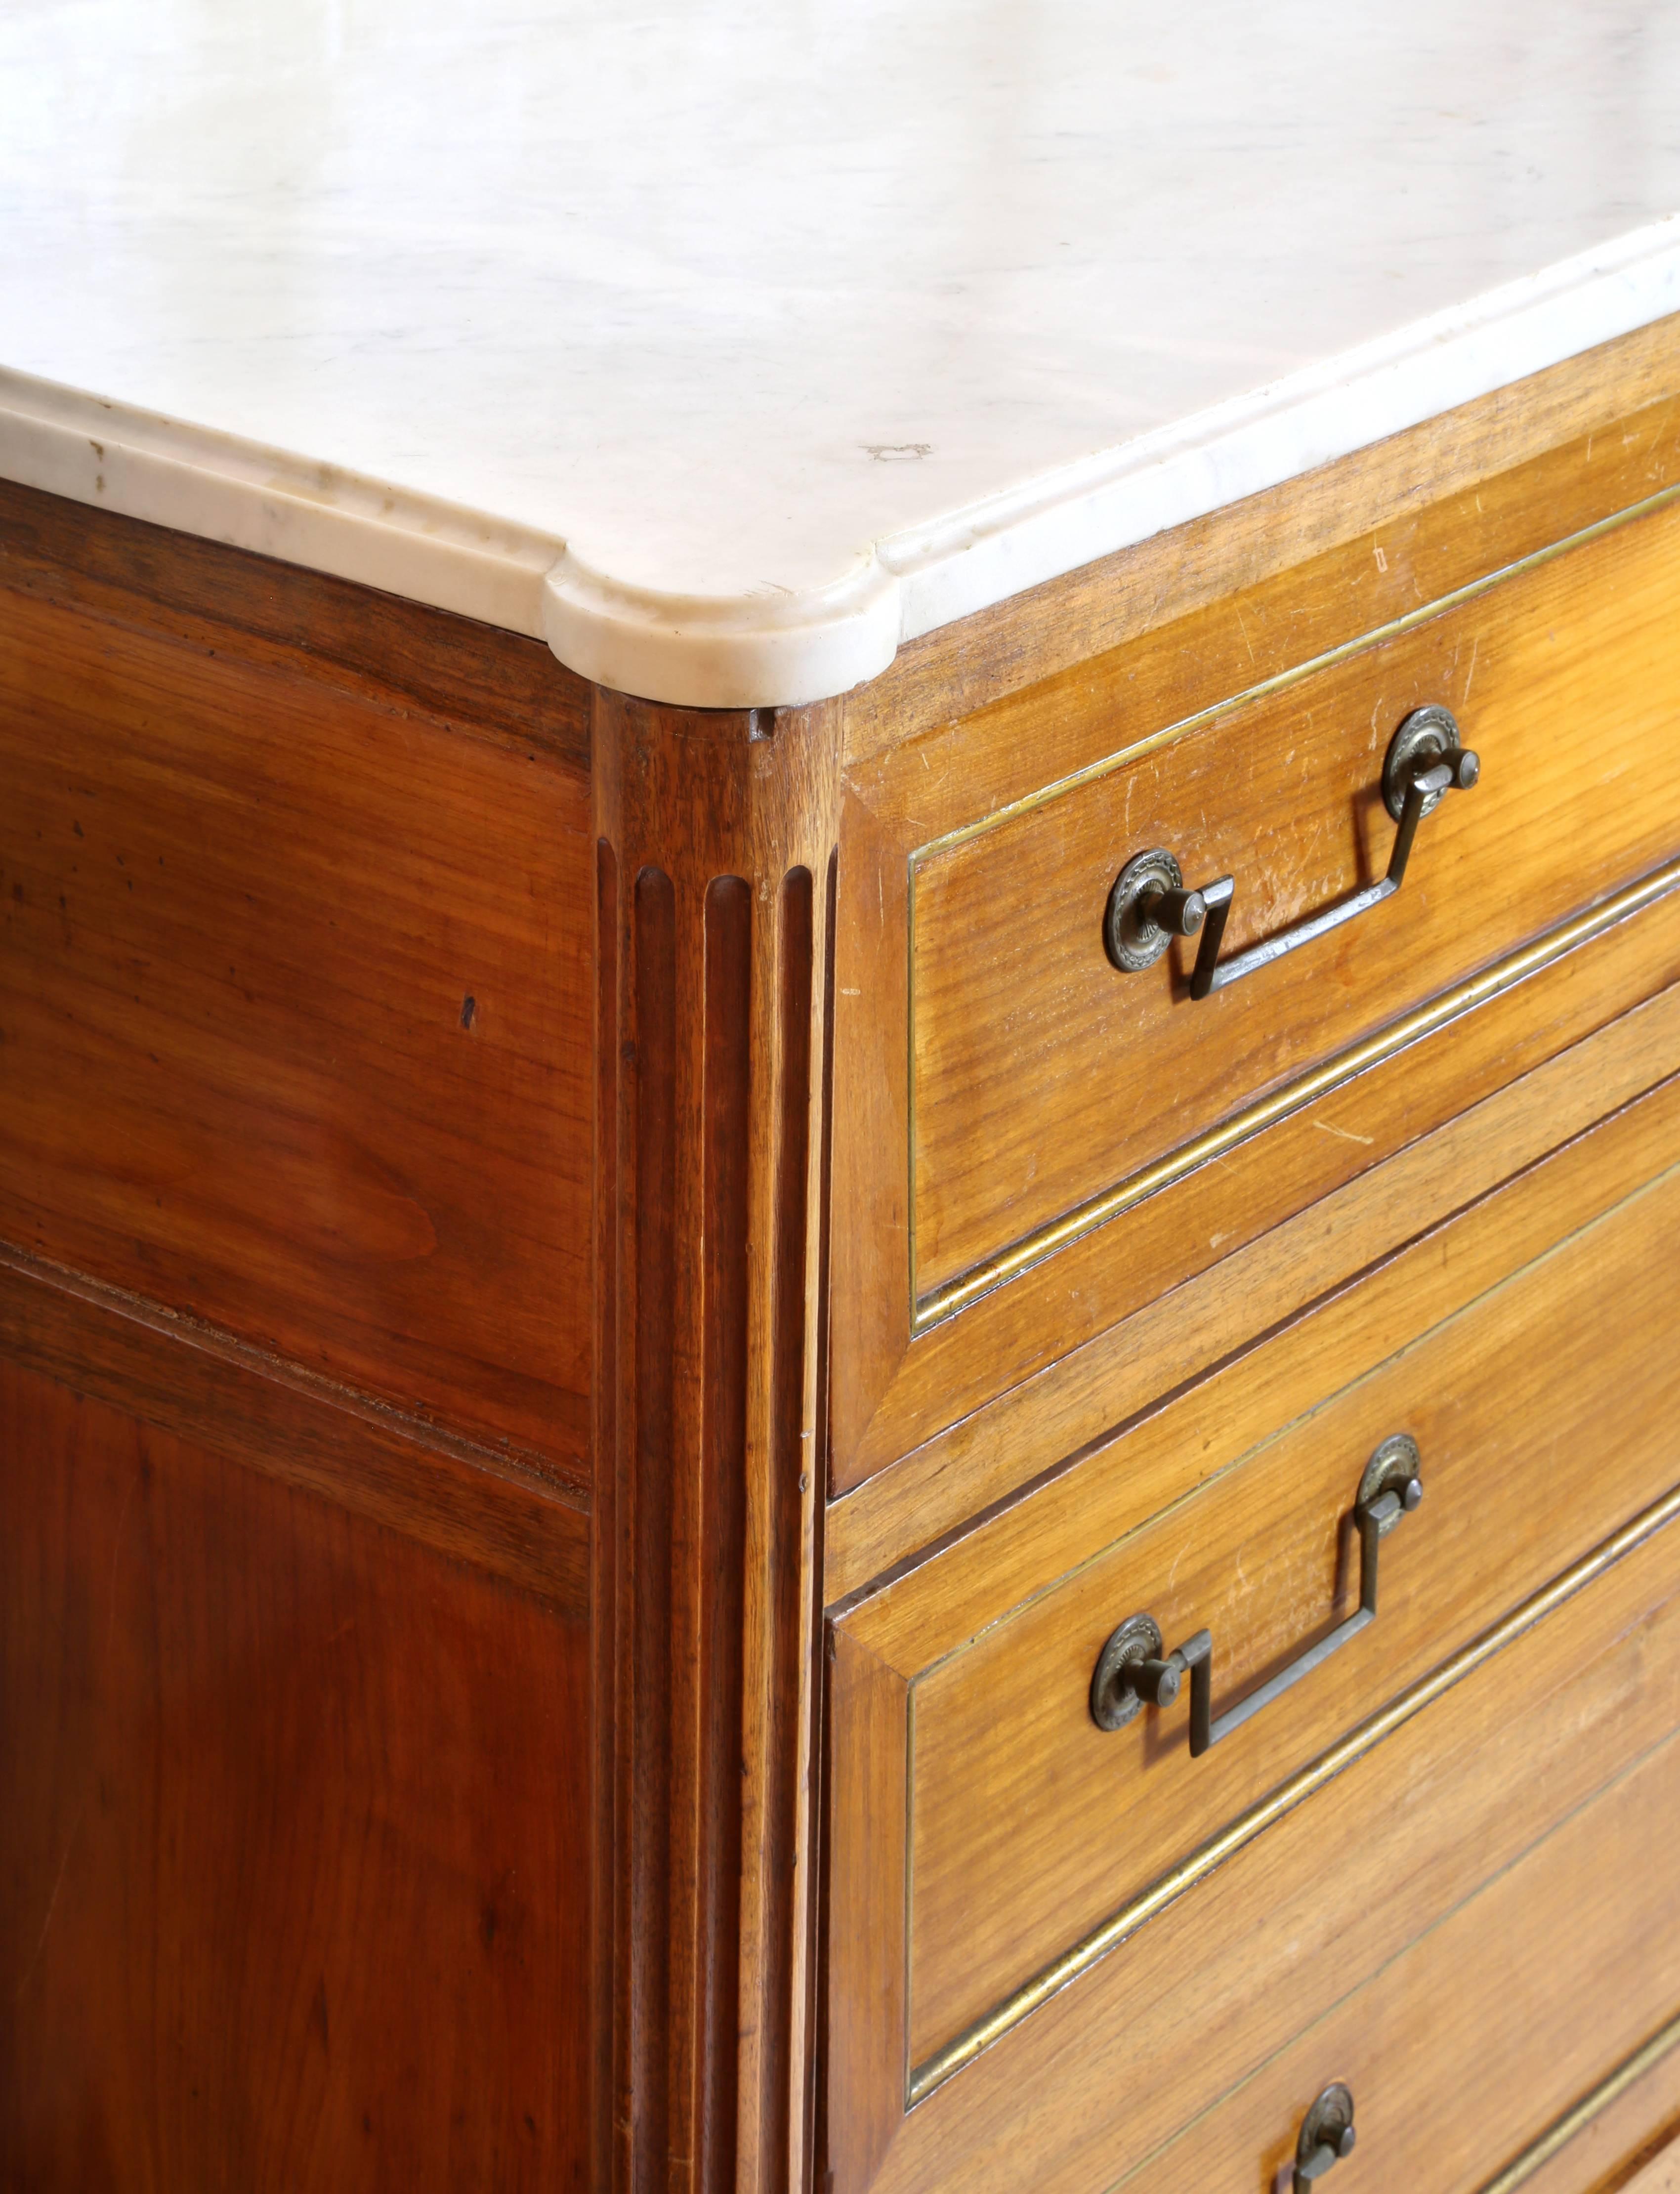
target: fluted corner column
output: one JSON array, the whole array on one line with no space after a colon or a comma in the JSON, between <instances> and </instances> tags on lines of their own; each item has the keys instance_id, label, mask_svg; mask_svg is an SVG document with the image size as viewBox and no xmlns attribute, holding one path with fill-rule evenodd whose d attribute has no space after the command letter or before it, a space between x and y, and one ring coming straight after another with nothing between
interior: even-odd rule
<instances>
[{"instance_id":1,"label":"fluted corner column","mask_svg":"<svg viewBox=\"0 0 1680 2194\"><path fill-rule=\"evenodd\" d=\"M816 1578L823 1479L826 968L834 870L835 710L689 711L601 692L593 713L598 897L594 1593L599 1754L597 1937L601 1999L598 2176L618 2194L787 2194L809 2180Z\"/></svg>"}]
</instances>

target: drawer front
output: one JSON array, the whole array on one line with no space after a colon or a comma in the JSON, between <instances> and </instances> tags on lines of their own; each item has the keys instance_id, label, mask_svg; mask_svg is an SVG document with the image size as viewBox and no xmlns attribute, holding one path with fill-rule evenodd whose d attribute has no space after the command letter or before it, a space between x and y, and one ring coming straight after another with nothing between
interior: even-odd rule
<instances>
[{"instance_id":1,"label":"drawer front","mask_svg":"<svg viewBox=\"0 0 1680 2194\"><path fill-rule=\"evenodd\" d=\"M1680 625L1671 610L1680 572L1680 508L1667 504L1540 559L1423 617L1115 754L1112 761L918 852L911 878L911 1209L915 1320L923 1328L1529 974L1660 886L1680 847ZM1400 726L1431 704L1448 706L1482 768L1473 790L1450 790L1419 823L1400 888L1343 923L1197 998L1189 987L1200 941L1181 939L1148 964L1122 971L1112 961L1104 920L1118 880L1138 856L1170 853L1187 888L1233 884L1220 956L1221 980L1252 947L1279 942L1385 876L1397 831L1383 794L1385 762ZM1115 942L1135 958L1136 910Z\"/></svg>"},{"instance_id":2,"label":"drawer front","mask_svg":"<svg viewBox=\"0 0 1680 2194\"><path fill-rule=\"evenodd\" d=\"M1680 1944L1672 1925L1680 1869L1671 1825L1680 1814L1680 1737L1671 1736L1498 1879L1490 1882L1295 2040L1251 2081L1118 2184L1147 2184L1153 2194L1204 2194L1210 2187L1270 2188L1301 2156L1301 2128L1333 2082L1351 2099L1356 2145L1348 2161L1324 2174L1331 2189L1415 2189L1425 2194L1501 2194L1520 2182L1525 2153L1552 2122L1614 2086L1618 2072L1648 2045L1664 2046L1680 2012Z\"/></svg>"},{"instance_id":3,"label":"drawer front","mask_svg":"<svg viewBox=\"0 0 1680 2194\"><path fill-rule=\"evenodd\" d=\"M1666 2114L1663 2080L1637 2080L1640 2051L1680 2005L1680 1971L1668 1918L1680 1889L1680 1856L1668 1828L1680 1798L1680 1552L1672 1500L1644 1518L1647 1536L1279 1819L1270 1835L1240 1846L1195 1893L1168 1904L907 2109L881 2047L895 2007L889 1955L891 1790L879 1784L871 1804L837 1786L832 1841L829 2117L835 2194L922 2194L958 2185L969 2194L1095 2194L1123 2185L1267 2189L1292 2151L1303 2111L1331 2079L1349 2078L1358 2102L1359 2151L1334 2184L1471 2193L1550 2133L1580 2135L1603 2107L1611 2157L1635 2151ZM833 1686L841 1730L859 1714L880 1740L885 1703L879 1670L842 1638ZM1481 2021L1492 2020L1502 2082L1478 2122L1450 2073L1459 2053L1474 2064ZM1543 2183L1562 2191L1597 2184L1590 2168L1572 2176L1559 2151ZM857 1892L879 1884L874 1911Z\"/></svg>"},{"instance_id":4,"label":"drawer front","mask_svg":"<svg viewBox=\"0 0 1680 2194\"><path fill-rule=\"evenodd\" d=\"M1679 1169L1630 1199L1255 1447L1155 1519L1099 1549L917 1680L911 1764L910 2039L915 2065L933 2064L1017 1991L1155 1885L1679 1478L1680 1351L1662 1344L1672 1311ZM1121 1664L1099 1680L1098 1660L1180 1647L1205 1631L1212 1646L1173 1704L1147 1705ZM1355 1512L1384 1478L1402 1485L1415 1467L1425 1496L1414 1514L1385 1502L1365 1544ZM1193 1757L1195 1691L1211 1696L1213 1743ZM1285 1687L1239 1726L1222 1719L1256 1707L1268 1684Z\"/></svg>"}]
</instances>

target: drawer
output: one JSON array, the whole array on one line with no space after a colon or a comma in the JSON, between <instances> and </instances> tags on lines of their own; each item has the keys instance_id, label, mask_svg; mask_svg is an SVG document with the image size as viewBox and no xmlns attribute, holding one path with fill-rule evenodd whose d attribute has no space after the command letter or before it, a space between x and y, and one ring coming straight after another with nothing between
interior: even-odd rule
<instances>
[{"instance_id":1,"label":"drawer","mask_svg":"<svg viewBox=\"0 0 1680 2194\"><path fill-rule=\"evenodd\" d=\"M1111 759L918 849L910 864L910 1203L915 1329L926 1328L1528 977L1672 882L1680 842L1680 627L1671 612L1680 574L1680 508L1670 504L1603 530L1174 726L1116 724ZM1400 751L1442 705L1482 766L1473 790L1450 790L1418 823L1399 890L1379 896L1398 833L1385 796L1408 781ZM1214 990L1192 996L1192 972L1216 925L1170 941L1133 897L1113 938L1107 917L1135 863L1169 854L1187 888L1231 885ZM1320 917L1352 905L1354 916L1327 928Z\"/></svg>"},{"instance_id":2,"label":"drawer","mask_svg":"<svg viewBox=\"0 0 1680 2194\"><path fill-rule=\"evenodd\" d=\"M1465 1902L1163 2149L1116 2180L1166 2194L1288 2185L1310 2113L1339 2119L1350 2097L1356 2142L1346 2161L1323 2175L1329 2188L1373 2194L1503 2194L1522 2182L1528 2157L1551 2125L1614 2091L1618 2075L1648 2048L1680 2039L1680 1945L1673 1925L1680 1869L1671 1824L1680 1815L1680 1737L1671 1736L1512 1867Z\"/></svg>"},{"instance_id":3,"label":"drawer","mask_svg":"<svg viewBox=\"0 0 1680 2194\"><path fill-rule=\"evenodd\" d=\"M867 1657L869 1703L853 1727L836 1717L837 1775L869 1784L878 1869L903 1881L891 1954L909 2099L930 2096L1175 1899L1193 1904L1212 1872L1459 1680L1528 1602L1680 1479L1673 1433L1680 1358L1668 1347L1680 1166L1592 1204L1590 1169L1621 1134L1647 1161L1673 1141L1673 1093L1658 1093L1314 1314L1197 1386L840 1619L834 1646ZM1299 1676L1195 1758L1187 1743L1190 1680L1175 1705L1139 1707L1119 1728L1098 1728L1091 1710L1094 1674L1110 1635L1146 1615L1170 1648L1212 1633L1212 1708L1221 1719L1281 1677ZM1413 1440L1425 1499L1373 1543L1376 1617L1357 1628L1364 1548L1353 1520L1369 1461L1397 1433ZM1517 1271L1480 1260L1550 1224ZM1488 1272L1463 1301L1451 1300L1459 1270Z\"/></svg>"},{"instance_id":4,"label":"drawer","mask_svg":"<svg viewBox=\"0 0 1680 2194\"><path fill-rule=\"evenodd\" d=\"M1677 1169L1261 1442L1155 1519L1076 1564L917 1680L911 1776L911 2052L917 2067L935 2061L1016 1991L1452 1654L1680 1476L1680 1350L1664 1344L1672 1312L1680 1175ZM1212 1642L1173 1705L1147 1707L1123 1668L1204 1634ZM1413 1514L1385 1503L1368 1538L1355 1525L1362 1500L1416 1470L1425 1498ZM1210 1749L1192 1757L1193 1692L1211 1699ZM1226 1726L1281 1682L1287 1686L1240 1726Z\"/></svg>"},{"instance_id":5,"label":"drawer","mask_svg":"<svg viewBox=\"0 0 1680 2194\"><path fill-rule=\"evenodd\" d=\"M1167 1905L913 2103L905 2087L891 1920L905 1889L890 1865L891 1818L903 1789L835 1783L830 1856L829 2157L835 2194L1103 2194L1120 2185L1272 2189L1306 2106L1331 2078L1350 2078L1360 2109L1358 2151L1333 2185L1471 2194L1522 2154L1554 2194L1597 2186L1605 2163L1637 2153L1671 2115L1673 2088L1660 2041L1680 1998L1671 1924L1680 1865L1667 1826L1680 1793L1680 1501L1671 1496L1609 1546L1588 1581L1282 1816L1268 1835L1237 1846L1195 1892ZM1399 2145L1385 2167L1374 2151L1431 2106L1407 2070L1445 2038L1473 2061L1481 2018L1499 2028L1498 2049L1530 2049L1526 2076L1510 2065L1485 2124L1466 2124L1453 2081L1432 2088L1442 2118L1431 2160ZM832 1681L838 1754L851 1728L885 1743L886 1691L879 1663L840 1637ZM1428 1983L1381 1993L1409 1957ZM1568 1842L1562 1880L1533 1863ZM1350 2053L1368 2015L1385 2045ZM1511 2000L1493 2013L1478 1994L1503 1986ZM1201 2134L1224 2113L1230 2130L1209 2147Z\"/></svg>"}]
</instances>

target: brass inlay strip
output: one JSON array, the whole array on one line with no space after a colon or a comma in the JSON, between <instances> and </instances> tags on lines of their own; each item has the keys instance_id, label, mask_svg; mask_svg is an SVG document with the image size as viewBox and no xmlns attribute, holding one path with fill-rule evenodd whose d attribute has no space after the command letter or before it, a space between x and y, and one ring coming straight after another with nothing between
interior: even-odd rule
<instances>
[{"instance_id":1,"label":"brass inlay strip","mask_svg":"<svg viewBox=\"0 0 1680 2194\"><path fill-rule=\"evenodd\" d=\"M1178 740L1217 719L1265 698L1426 623L1557 558L1680 500L1679 482L1510 564L1146 736L972 823L955 829L914 849L909 856L907 899L909 1203L908 1213L912 1338L1141 1199L1297 1107L1290 1103L1212 1150L1178 1165L1170 1159L1087 1203L924 1297L917 1295L915 1037L916 876L921 864ZM1338 1084L1326 1081L1297 1100L1302 1106Z\"/></svg>"},{"instance_id":2,"label":"brass inlay strip","mask_svg":"<svg viewBox=\"0 0 1680 2194\"><path fill-rule=\"evenodd\" d=\"M1680 1515L1680 1485L1650 1507L1363 1723L1183 1860L971 2028L909 2074L906 2107L914 2106L1185 1892L1315 1792L1354 1764L1402 1726Z\"/></svg>"},{"instance_id":3,"label":"brass inlay strip","mask_svg":"<svg viewBox=\"0 0 1680 2194\"><path fill-rule=\"evenodd\" d=\"M1680 860L1676 859L1580 916L1557 928L1186 1143L1164 1157L1090 1199L918 1301L912 1321L915 1335L967 1306L976 1298L1230 1150L1587 943L1680 885Z\"/></svg>"},{"instance_id":4,"label":"brass inlay strip","mask_svg":"<svg viewBox=\"0 0 1680 2194\"><path fill-rule=\"evenodd\" d=\"M1221 716L1267 698L1373 647L1406 634L1570 551L1658 511L1680 498L1678 482L1511 563L1192 714L995 810L976 822L955 828L915 848L909 856L912 875L920 864L981 836L1170 744Z\"/></svg>"},{"instance_id":5,"label":"brass inlay strip","mask_svg":"<svg viewBox=\"0 0 1680 2194\"><path fill-rule=\"evenodd\" d=\"M1479 2194L1510 2194L1548 2162L1595 2117L1680 2044L1680 2014L1677 2014L1603 2081L1550 2127L1496 2177L1484 2185Z\"/></svg>"}]
</instances>

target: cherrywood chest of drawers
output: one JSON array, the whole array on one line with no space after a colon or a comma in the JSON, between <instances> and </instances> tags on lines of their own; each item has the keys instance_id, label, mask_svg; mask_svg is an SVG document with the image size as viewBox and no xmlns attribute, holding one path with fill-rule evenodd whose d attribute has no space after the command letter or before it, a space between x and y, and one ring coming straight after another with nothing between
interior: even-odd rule
<instances>
[{"instance_id":1,"label":"cherrywood chest of drawers","mask_svg":"<svg viewBox=\"0 0 1680 2194\"><path fill-rule=\"evenodd\" d=\"M639 700L564 669L539 641L23 486L0 487L0 1455L4 1772L0 2177L18 2188L540 2188L1259 2193L1334 2174L1350 2194L1572 2194L1671 2184L1680 2066L1680 334L1664 322L907 644L880 677L809 707L689 709Z\"/></svg>"},{"instance_id":2,"label":"cherrywood chest of drawers","mask_svg":"<svg viewBox=\"0 0 1680 2194\"><path fill-rule=\"evenodd\" d=\"M1660 1643L1675 1569L1680 1284L1667 1119L1675 1095L1679 554L1660 403L1484 471L1477 415L1322 481L1327 503L1226 515L1223 590L1184 541L1140 553L1115 589L1154 599L1113 646L944 722L901 688L920 735L855 767L837 918L834 1215L822 1991L824 2162L838 2190L1306 2186L1333 2167L1350 2189L1620 2186L1666 2141L1680 2097L1669 1750L1677 1701ZM1396 482L1421 475L1433 489L1395 509ZM1293 529L1334 506L1310 554Z\"/></svg>"}]
</instances>

